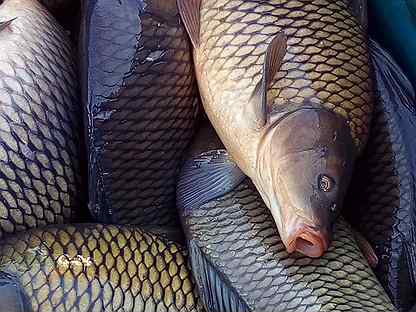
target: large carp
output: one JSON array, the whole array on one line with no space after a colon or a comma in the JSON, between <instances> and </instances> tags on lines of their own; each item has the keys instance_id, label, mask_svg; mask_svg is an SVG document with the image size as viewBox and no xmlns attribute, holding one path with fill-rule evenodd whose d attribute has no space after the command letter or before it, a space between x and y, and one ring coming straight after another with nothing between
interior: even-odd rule
<instances>
[{"instance_id":1,"label":"large carp","mask_svg":"<svg viewBox=\"0 0 416 312\"><path fill-rule=\"evenodd\" d=\"M366 143L373 104L373 94L366 33L350 7L351 1L315 0L308 1L286 0L178 0L180 12L194 47L194 59L199 87L205 110L226 148L241 170L251 178L274 217L283 241L289 252L298 251L313 257L320 257L329 246L332 221L340 210L350 178L355 157Z\"/></svg>"},{"instance_id":2,"label":"large carp","mask_svg":"<svg viewBox=\"0 0 416 312\"><path fill-rule=\"evenodd\" d=\"M198 97L196 81L192 66L190 43L180 19L175 0L95 0L84 2L81 37L83 92L87 130L89 157L90 208L96 219L102 222L138 224L149 227L169 226L173 228L179 228L175 202L175 185L183 154L192 136L198 108Z\"/></svg>"},{"instance_id":3,"label":"large carp","mask_svg":"<svg viewBox=\"0 0 416 312\"><path fill-rule=\"evenodd\" d=\"M80 194L80 155L81 111L78 95L78 87L74 57L74 50L65 31L38 1L26 0L4 0L0 6L0 171L0 238L5 233L11 233L47 224L69 222L75 217L74 208L79 206Z\"/></svg>"},{"instance_id":4,"label":"large carp","mask_svg":"<svg viewBox=\"0 0 416 312\"><path fill-rule=\"evenodd\" d=\"M313 259L297 253L290 254L286 251L270 213L249 178L242 178L237 166L215 136L215 131L204 126L196 138L181 174L178 190L178 204L189 248L190 260L195 278L202 298L209 312L249 312L253 311L270 312L314 311L325 312L351 311L362 312L380 312L395 311L388 297L361 252L349 225L341 219L336 222L333 243L326 253L320 259ZM212 185L216 185L221 174L228 180L222 190L222 195L218 197L200 184L201 179Z\"/></svg>"},{"instance_id":5,"label":"large carp","mask_svg":"<svg viewBox=\"0 0 416 312\"><path fill-rule=\"evenodd\" d=\"M130 226L117 226L95 224L65 225L44 227L15 235L0 241L0 312L100 312L104 311L171 312L203 312L196 293L195 288L182 247L174 243L166 241L154 235Z\"/></svg>"},{"instance_id":6,"label":"large carp","mask_svg":"<svg viewBox=\"0 0 416 312\"><path fill-rule=\"evenodd\" d=\"M352 208L347 211L351 222L368 240L372 246L379 260L375 269L375 273L390 296L393 302L400 311L408 311L416 302L416 183L414 175L416 171L416 99L415 92L410 82L397 64L388 53L375 42L371 42L371 54L375 69L378 100L375 105L374 116L369 139L366 149L357 165L357 169L351 182L351 192L347 197L348 206Z\"/></svg>"}]
</instances>

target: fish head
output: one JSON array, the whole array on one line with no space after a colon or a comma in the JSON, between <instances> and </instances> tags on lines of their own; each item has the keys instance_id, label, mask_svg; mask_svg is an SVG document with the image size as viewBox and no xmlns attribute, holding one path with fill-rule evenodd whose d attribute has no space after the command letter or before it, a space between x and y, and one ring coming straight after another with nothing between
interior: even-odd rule
<instances>
[{"instance_id":1,"label":"fish head","mask_svg":"<svg viewBox=\"0 0 416 312\"><path fill-rule=\"evenodd\" d=\"M311 257L320 257L329 247L333 223L340 211L351 178L353 165L355 157L354 146L349 127L343 118L328 110L321 108L308 108L295 111L285 116L270 126L260 147L257 168L257 177L254 182L273 215L283 242L289 252L297 251Z\"/></svg>"}]
</instances>

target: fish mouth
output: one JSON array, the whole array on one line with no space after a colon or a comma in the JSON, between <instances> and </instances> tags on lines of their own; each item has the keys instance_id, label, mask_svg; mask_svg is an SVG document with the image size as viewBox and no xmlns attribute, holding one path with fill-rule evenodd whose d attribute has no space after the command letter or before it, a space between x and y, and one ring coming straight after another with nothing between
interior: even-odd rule
<instances>
[{"instance_id":1,"label":"fish mouth","mask_svg":"<svg viewBox=\"0 0 416 312\"><path fill-rule=\"evenodd\" d=\"M292 233L288 233L286 245L286 248L289 253L298 252L306 256L313 258L319 258L326 252L329 247L329 243L328 232L324 230L314 228L305 224L303 224L298 227Z\"/></svg>"}]
</instances>

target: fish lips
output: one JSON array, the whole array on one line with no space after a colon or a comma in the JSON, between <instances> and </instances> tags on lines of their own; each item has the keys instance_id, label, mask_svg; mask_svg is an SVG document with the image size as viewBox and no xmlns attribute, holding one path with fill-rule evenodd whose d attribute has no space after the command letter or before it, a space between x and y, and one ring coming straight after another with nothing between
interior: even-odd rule
<instances>
[{"instance_id":1,"label":"fish lips","mask_svg":"<svg viewBox=\"0 0 416 312\"><path fill-rule=\"evenodd\" d=\"M320 257L328 250L330 243L330 235L328 230L324 228L318 228L310 226L298 219L300 221L293 224L286 228L287 237L283 241L289 253L298 252L304 255L312 258L316 258Z\"/></svg>"}]
</instances>

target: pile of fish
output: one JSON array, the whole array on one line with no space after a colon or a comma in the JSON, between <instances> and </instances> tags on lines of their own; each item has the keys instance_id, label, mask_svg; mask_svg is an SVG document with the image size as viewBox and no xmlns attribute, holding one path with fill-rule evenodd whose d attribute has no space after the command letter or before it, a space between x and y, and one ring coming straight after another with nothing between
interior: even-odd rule
<instances>
[{"instance_id":1,"label":"pile of fish","mask_svg":"<svg viewBox=\"0 0 416 312\"><path fill-rule=\"evenodd\" d=\"M319 311L408 312L416 308L416 98L412 62L408 47L401 56L388 43L401 41L402 36L382 42L394 55L369 37L375 25L384 25L386 8L375 1L357 0L5 0L0 2L0 312L96 311L305 312ZM416 3L407 0L408 15L403 24L414 18Z\"/></svg>"}]
</instances>

